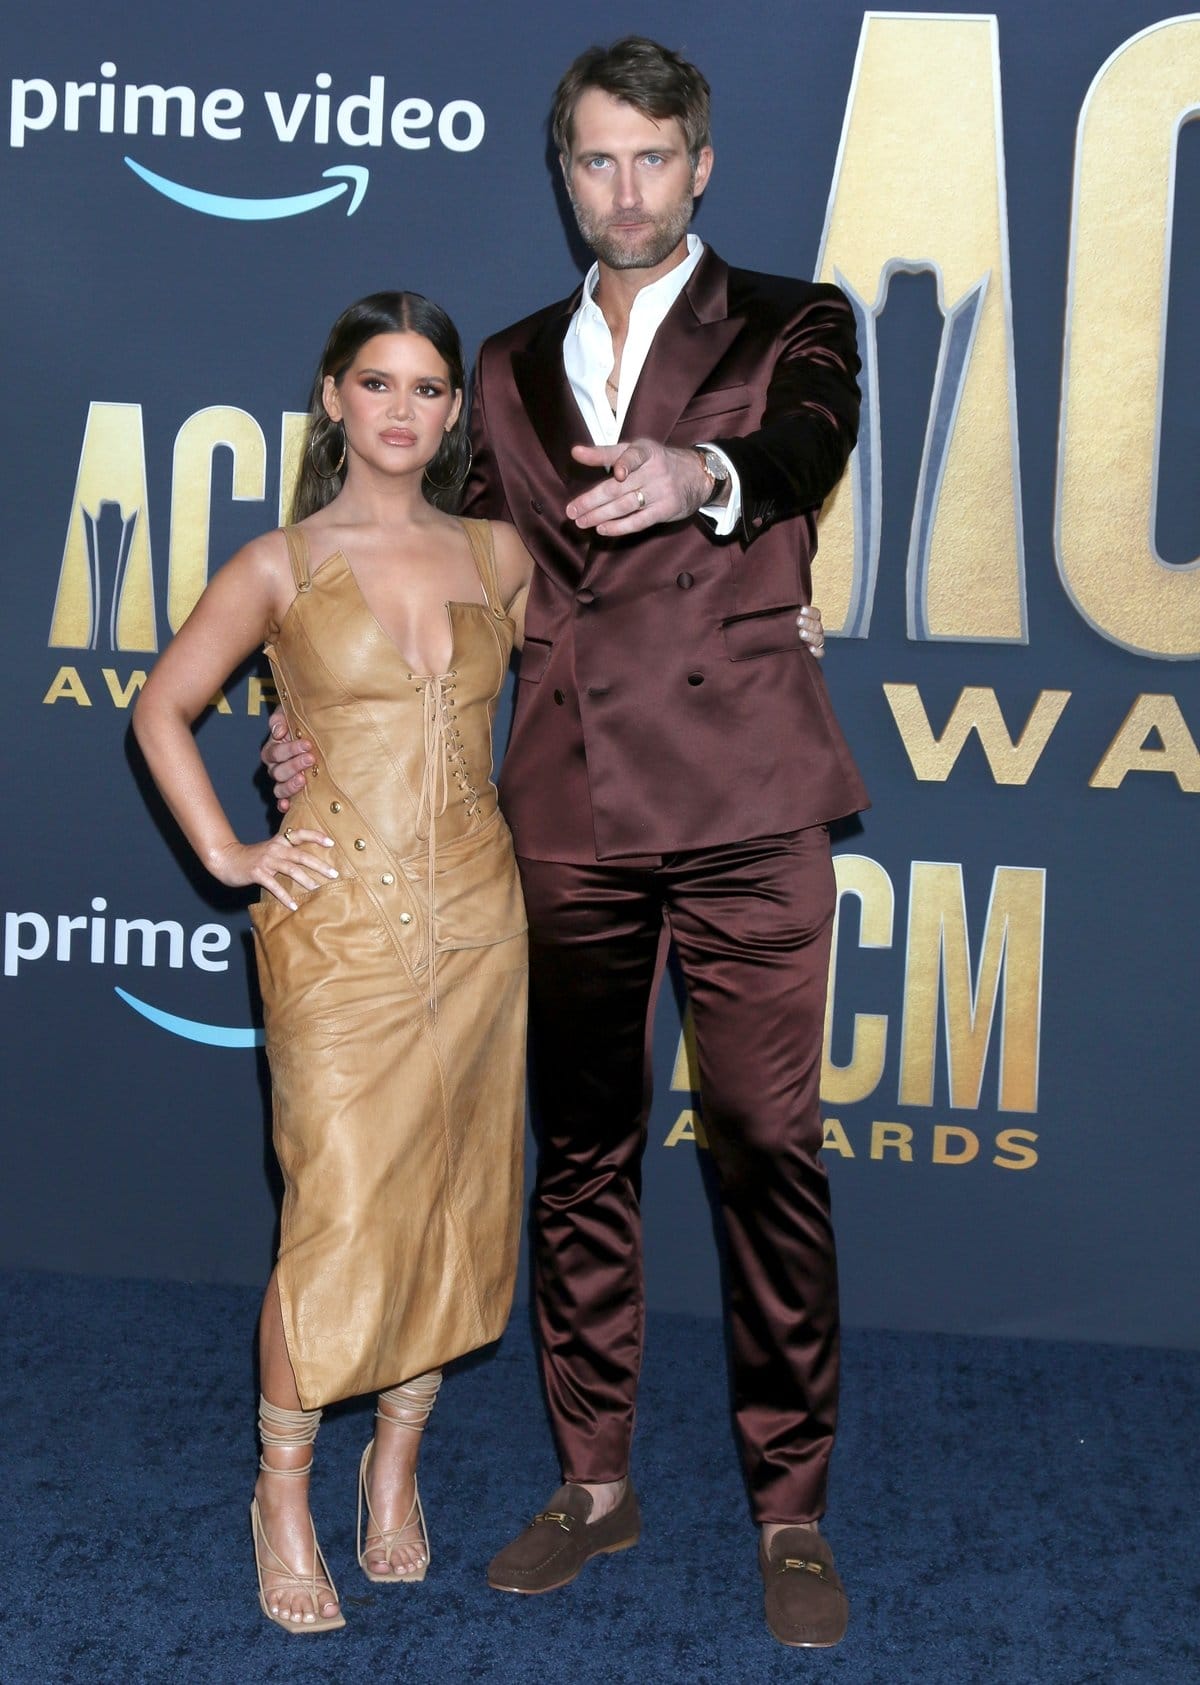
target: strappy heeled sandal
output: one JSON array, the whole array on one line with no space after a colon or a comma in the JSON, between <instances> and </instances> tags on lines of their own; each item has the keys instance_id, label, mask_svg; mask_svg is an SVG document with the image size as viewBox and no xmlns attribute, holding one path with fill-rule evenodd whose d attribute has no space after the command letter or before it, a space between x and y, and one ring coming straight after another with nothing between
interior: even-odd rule
<instances>
[{"instance_id":1,"label":"strappy heeled sandal","mask_svg":"<svg viewBox=\"0 0 1200 1685\"><path fill-rule=\"evenodd\" d=\"M260 1605L265 1618L292 1634L312 1634L344 1628L345 1620L340 1608L331 1616L319 1613L324 1586L335 1601L338 1595L317 1540L315 1528L310 1519L314 1563L310 1573L297 1573L278 1555L267 1536L256 1496L249 1507ZM260 1436L264 1448L298 1449L314 1443L322 1411L291 1411L273 1405L260 1396L259 1417ZM311 1613L295 1620L270 1607L263 1575L271 1581L274 1594L296 1588L304 1592L311 1602ZM307 1477L314 1463L311 1454L307 1465L295 1468L278 1468L267 1463L263 1455L258 1466L266 1474L283 1478Z\"/></svg>"},{"instance_id":2,"label":"strappy heeled sandal","mask_svg":"<svg viewBox=\"0 0 1200 1685\"><path fill-rule=\"evenodd\" d=\"M374 1514L368 1492L368 1475L375 1442L374 1438L365 1448L360 1462L356 1535L358 1547L358 1561L366 1577L374 1583L417 1583L424 1580L432 1554L415 1472L413 1501L403 1522L394 1528L382 1528ZM375 1418L419 1435L423 1432L436 1401L442 1378L441 1371L432 1371L380 1393ZM404 1533L415 1525L419 1529L424 1558L410 1569L381 1572L369 1564L368 1556L383 1557L390 1563L392 1553ZM406 1412L405 1416L389 1414L382 1407L386 1404ZM366 1537L363 1531L363 1508L367 1516Z\"/></svg>"}]
</instances>

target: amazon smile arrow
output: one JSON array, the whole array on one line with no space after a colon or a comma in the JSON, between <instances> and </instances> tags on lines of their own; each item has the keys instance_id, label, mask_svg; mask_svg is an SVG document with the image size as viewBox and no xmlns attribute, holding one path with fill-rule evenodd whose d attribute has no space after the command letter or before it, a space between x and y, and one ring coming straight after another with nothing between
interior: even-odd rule
<instances>
[{"instance_id":1,"label":"amazon smile arrow","mask_svg":"<svg viewBox=\"0 0 1200 1685\"><path fill-rule=\"evenodd\" d=\"M117 986L114 992L136 1012L160 1028L188 1040L208 1045L229 1048L250 1048L265 1045L265 1032L252 1026L223 1026L188 1019L166 1012L138 998Z\"/></svg>"},{"instance_id":2,"label":"amazon smile arrow","mask_svg":"<svg viewBox=\"0 0 1200 1685\"><path fill-rule=\"evenodd\" d=\"M350 192L346 215L353 215L365 195L369 180L369 170L363 166L351 165L332 167L322 172L324 178L337 177L348 178L333 185L307 193L275 198L251 198L217 195L174 182L149 170L127 155L123 161L138 176L156 191L184 207L206 215L244 221L279 219L299 215L318 208Z\"/></svg>"}]
</instances>

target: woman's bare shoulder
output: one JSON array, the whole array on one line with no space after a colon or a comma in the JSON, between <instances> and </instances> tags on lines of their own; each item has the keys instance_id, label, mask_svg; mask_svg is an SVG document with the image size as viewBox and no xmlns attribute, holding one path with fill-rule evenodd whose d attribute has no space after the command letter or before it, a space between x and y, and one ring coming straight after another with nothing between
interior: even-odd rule
<instances>
[{"instance_id":1,"label":"woman's bare shoulder","mask_svg":"<svg viewBox=\"0 0 1200 1685\"><path fill-rule=\"evenodd\" d=\"M246 572L257 571L270 574L289 566L286 536L282 528L275 528L259 535L250 540L234 554L226 565Z\"/></svg>"},{"instance_id":2,"label":"woman's bare shoulder","mask_svg":"<svg viewBox=\"0 0 1200 1685\"><path fill-rule=\"evenodd\" d=\"M277 528L261 534L250 540L229 558L213 578L206 596L215 591L221 603L229 601L229 591L235 591L246 605L257 604L273 621L290 599L295 586L284 531Z\"/></svg>"}]
</instances>

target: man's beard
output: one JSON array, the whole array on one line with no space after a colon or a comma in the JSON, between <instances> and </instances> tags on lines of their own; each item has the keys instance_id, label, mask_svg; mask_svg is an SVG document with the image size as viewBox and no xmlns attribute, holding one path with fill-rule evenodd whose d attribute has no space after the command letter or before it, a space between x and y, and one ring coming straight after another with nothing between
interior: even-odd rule
<instances>
[{"instance_id":1,"label":"man's beard","mask_svg":"<svg viewBox=\"0 0 1200 1685\"><path fill-rule=\"evenodd\" d=\"M693 199L690 193L672 208L656 217L646 217L636 229L624 230L610 225L608 220L587 210L571 195L571 202L581 236L597 258L612 270L624 270L655 267L666 260L685 237L692 218Z\"/></svg>"}]
</instances>

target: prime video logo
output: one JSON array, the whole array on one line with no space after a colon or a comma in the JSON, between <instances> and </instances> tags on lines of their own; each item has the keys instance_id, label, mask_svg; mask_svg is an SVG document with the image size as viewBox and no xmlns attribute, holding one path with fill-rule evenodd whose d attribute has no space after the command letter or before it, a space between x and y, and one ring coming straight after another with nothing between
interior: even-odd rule
<instances>
[{"instance_id":1,"label":"prime video logo","mask_svg":"<svg viewBox=\"0 0 1200 1685\"><path fill-rule=\"evenodd\" d=\"M335 95L332 74L322 71L313 76L313 88L290 92L264 89L256 99L230 86L201 91L189 86L119 82L116 61L104 60L94 79L55 81L39 76L13 78L10 83L9 144L12 149L25 149L29 137L58 129L61 133L164 137L189 140L200 135L222 143L238 142L253 123L266 123L279 144L340 145L355 149L394 146L410 152L428 151L434 144L460 154L478 149L487 130L483 109L474 101L454 98L436 110L430 101L413 95L393 96L383 75L370 75L366 87ZM337 163L321 171L321 179L338 178L328 185L282 195L250 197L223 194L163 176L127 153L124 162L145 185L188 210L231 220L258 221L301 215L345 196L347 216L355 213L367 190L370 170L359 163Z\"/></svg>"},{"instance_id":2,"label":"prime video logo","mask_svg":"<svg viewBox=\"0 0 1200 1685\"><path fill-rule=\"evenodd\" d=\"M90 901L90 914L45 914L34 911L4 913L3 945L3 975L16 978L25 967L53 958L56 963L127 966L184 968L186 962L201 972L220 973L229 970L228 952L234 939L228 926L213 922L198 925L189 936L176 920L153 921L144 917L107 917L107 900L99 895ZM160 1029L195 1042L224 1048L246 1048L264 1045L263 1031L251 1026L225 1026L185 1018L166 1012L117 985L114 992L129 1007Z\"/></svg>"}]
</instances>

